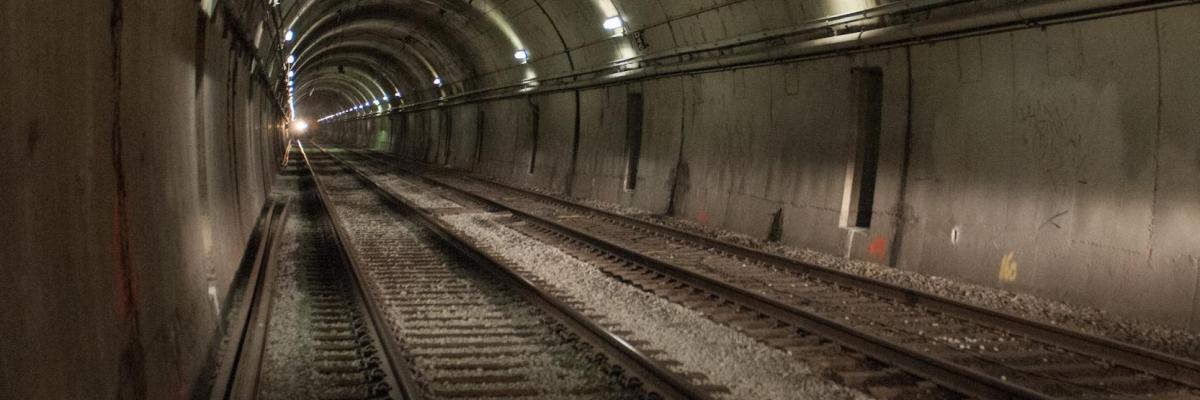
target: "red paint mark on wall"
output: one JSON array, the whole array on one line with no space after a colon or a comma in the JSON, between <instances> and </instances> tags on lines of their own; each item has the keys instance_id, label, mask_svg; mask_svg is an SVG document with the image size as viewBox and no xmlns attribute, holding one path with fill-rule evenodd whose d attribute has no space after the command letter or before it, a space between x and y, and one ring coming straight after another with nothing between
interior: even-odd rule
<instances>
[{"instance_id":1,"label":"red paint mark on wall","mask_svg":"<svg viewBox=\"0 0 1200 400\"><path fill-rule=\"evenodd\" d=\"M697 221L703 224L708 224L711 218L710 214L705 211L699 211L697 215Z\"/></svg>"},{"instance_id":2,"label":"red paint mark on wall","mask_svg":"<svg viewBox=\"0 0 1200 400\"><path fill-rule=\"evenodd\" d=\"M115 302L115 309L121 329L122 341L119 364L117 369L120 385L116 398L146 399L145 350L140 338L139 315L136 306L138 295L138 287L137 276L130 265L127 227L127 215L123 198L123 190L119 190L113 213L113 270Z\"/></svg>"},{"instance_id":3,"label":"red paint mark on wall","mask_svg":"<svg viewBox=\"0 0 1200 400\"><path fill-rule=\"evenodd\" d=\"M881 261L885 259L887 250L887 240L882 236L876 235L868 246L868 253L874 261Z\"/></svg>"},{"instance_id":4,"label":"red paint mark on wall","mask_svg":"<svg viewBox=\"0 0 1200 400\"><path fill-rule=\"evenodd\" d=\"M125 230L121 225L126 221L121 209L121 202L119 201L113 204L113 277L115 285L116 299L116 317L121 321L125 321L133 315L134 303L138 297L137 288L137 276L134 276L126 258L127 246L125 242Z\"/></svg>"}]
</instances>

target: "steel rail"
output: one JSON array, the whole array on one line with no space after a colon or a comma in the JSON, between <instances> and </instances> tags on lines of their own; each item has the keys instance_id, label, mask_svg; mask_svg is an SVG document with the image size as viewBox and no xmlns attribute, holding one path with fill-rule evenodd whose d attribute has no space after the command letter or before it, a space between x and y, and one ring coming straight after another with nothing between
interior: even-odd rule
<instances>
[{"instance_id":1,"label":"steel rail","mask_svg":"<svg viewBox=\"0 0 1200 400\"><path fill-rule=\"evenodd\" d=\"M564 225L558 222L522 211L501 201L494 200L418 174L412 174L428 184L447 188L470 199L541 225L557 233L591 245L683 282L831 340L849 348L960 393L974 397L989 399L1052 399L1049 395L993 377L938 357L934 357L830 319L691 271L629 249L612 242ZM574 206L588 210L592 208L568 203L555 198L517 189L538 198ZM612 215L622 220L629 218L597 210L603 215ZM717 248L721 243L712 243Z\"/></svg>"},{"instance_id":2,"label":"steel rail","mask_svg":"<svg viewBox=\"0 0 1200 400\"><path fill-rule=\"evenodd\" d=\"M251 399L256 397L262 359L266 343L267 328L270 320L270 305L274 278L275 254L278 249L277 235L281 231L288 212L288 201L277 201L272 199L268 205L268 210L251 235L257 238L254 260L242 291L242 299L232 318L230 345L222 358L209 399Z\"/></svg>"},{"instance_id":3,"label":"steel rail","mask_svg":"<svg viewBox=\"0 0 1200 400\"><path fill-rule=\"evenodd\" d=\"M209 390L209 399L216 400L228 398L232 389L231 383L234 379L236 369L247 335L246 328L249 324L249 317L253 304L252 299L258 286L259 276L268 238L272 232L279 204L276 199L269 197L251 233L247 249L243 257L246 277L241 285L242 301L235 308L228 310L231 314L229 318L230 324L226 330L226 335L230 336L229 345L220 353L213 383Z\"/></svg>"},{"instance_id":4,"label":"steel rail","mask_svg":"<svg viewBox=\"0 0 1200 400\"><path fill-rule=\"evenodd\" d=\"M386 199L402 213L415 216L415 221L429 230L464 257L490 270L498 272L501 277L510 280L525 297L550 314L572 331L623 368L632 376L642 378L641 382L648 390L666 398L681 399L712 399L710 394L690 383L683 377L661 366L624 339L599 325L555 296L545 291L535 283L456 235L435 216L422 210L371 179L364 173L330 153L326 152L361 181ZM325 151L321 146L317 145L320 150Z\"/></svg>"},{"instance_id":5,"label":"steel rail","mask_svg":"<svg viewBox=\"0 0 1200 400\"><path fill-rule=\"evenodd\" d=\"M560 234L591 245L630 261L634 262L679 281L755 310L766 315L828 339L853 350L959 393L982 399L1053 399L1054 397L998 379L940 358L931 356L822 316L737 287L625 248L609 241L542 217L521 211L504 203L428 179L420 175L415 175L429 183L448 188L478 202L509 212L524 219L544 226Z\"/></svg>"},{"instance_id":6,"label":"steel rail","mask_svg":"<svg viewBox=\"0 0 1200 400\"><path fill-rule=\"evenodd\" d=\"M360 267L362 262L351 237L344 229L344 225L333 208L319 177L311 163L302 142L296 142L318 193L319 200L334 234L334 241L345 264L351 270L352 290L369 317L365 319L367 325L366 330L383 355L380 359L382 369L390 373L392 397L407 400L421 400L425 398L411 372L412 368L407 363L401 346L387 327L385 315L376 303L365 283L366 278Z\"/></svg>"},{"instance_id":7,"label":"steel rail","mask_svg":"<svg viewBox=\"0 0 1200 400\"><path fill-rule=\"evenodd\" d=\"M630 225L689 241L740 257L785 268L803 274L838 284L863 290L895 300L904 304L913 305L1011 332L1086 355L1103 359L1192 387L1200 387L1200 362L1146 348L1053 325L982 307L854 274L800 261L643 220L610 212L556 197L477 178L450 170L465 179L501 188L541 200L592 213ZM426 182L451 189L491 205L507 209L511 207L419 174L412 174ZM373 154L365 155L385 163ZM449 170L435 166L427 166L440 170Z\"/></svg>"}]
</instances>

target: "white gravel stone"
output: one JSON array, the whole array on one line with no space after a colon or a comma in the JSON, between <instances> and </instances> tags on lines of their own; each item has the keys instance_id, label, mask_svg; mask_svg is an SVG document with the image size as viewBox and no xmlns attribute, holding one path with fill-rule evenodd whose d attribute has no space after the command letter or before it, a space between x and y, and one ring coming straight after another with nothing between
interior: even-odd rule
<instances>
[{"instance_id":1,"label":"white gravel stone","mask_svg":"<svg viewBox=\"0 0 1200 400\"><path fill-rule=\"evenodd\" d=\"M393 193L397 194L420 208L432 209L435 208L462 208L459 204L445 199L435 194L429 192L409 182L404 179L391 174L378 174L372 177L375 181L386 187L393 189Z\"/></svg>"},{"instance_id":2,"label":"white gravel stone","mask_svg":"<svg viewBox=\"0 0 1200 400\"><path fill-rule=\"evenodd\" d=\"M779 350L766 346L731 328L712 322L699 313L657 297L611 278L594 267L555 248L496 223L497 215L464 214L442 217L446 222L499 255L519 265L538 277L550 282L570 298L581 301L622 329L633 332L627 339L648 342L647 348L665 351L666 357L682 363L681 370L701 372L709 378L709 383L728 387L732 393L721 397L733 399L856 399L869 397L856 391L843 387L817 375L800 361Z\"/></svg>"},{"instance_id":3,"label":"white gravel stone","mask_svg":"<svg viewBox=\"0 0 1200 400\"><path fill-rule=\"evenodd\" d=\"M271 308L272 312L268 330L268 336L262 368L259 399L303 399L316 398L321 390L316 369L310 366L316 355L310 345L313 341L307 318L302 312L304 304L309 301L299 287L302 271L298 269L299 252L303 251L298 236L299 230L312 221L301 221L294 213L286 222L280 250L278 267Z\"/></svg>"},{"instance_id":4,"label":"white gravel stone","mask_svg":"<svg viewBox=\"0 0 1200 400\"><path fill-rule=\"evenodd\" d=\"M595 200L572 198L551 191L522 187L523 188L618 214L624 215L783 256L799 261L855 274L1003 312L1128 343L1187 358L1200 359L1200 334L1119 317L1095 308L1075 305L1031 295L1012 292L899 269L885 265L841 257L812 250L767 241L739 233L707 226L692 221L658 215L647 211Z\"/></svg>"},{"instance_id":5,"label":"white gravel stone","mask_svg":"<svg viewBox=\"0 0 1200 400\"><path fill-rule=\"evenodd\" d=\"M900 286L1035 320L1188 358L1200 359L1200 334L1122 318L1095 308L1069 304L1032 295L1012 292L899 269L885 265L840 257L817 251L768 242L742 234L702 226L696 223L673 218L653 217L653 221L749 247L808 263L868 277Z\"/></svg>"}]
</instances>

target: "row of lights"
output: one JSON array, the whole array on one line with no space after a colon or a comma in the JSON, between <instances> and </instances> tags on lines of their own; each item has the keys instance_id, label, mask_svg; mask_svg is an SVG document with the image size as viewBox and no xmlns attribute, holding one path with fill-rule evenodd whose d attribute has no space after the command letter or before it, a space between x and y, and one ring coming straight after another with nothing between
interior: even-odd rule
<instances>
[{"instance_id":1,"label":"row of lights","mask_svg":"<svg viewBox=\"0 0 1200 400\"><path fill-rule=\"evenodd\" d=\"M385 95L378 99L369 101L361 105L357 105L348 109L339 112L334 114L328 115L318 120L319 122L323 122L327 120L353 112L369 109L373 105L376 107L381 107L389 101L389 96ZM402 97L402 92L396 90L394 98L398 99Z\"/></svg>"},{"instance_id":2,"label":"row of lights","mask_svg":"<svg viewBox=\"0 0 1200 400\"><path fill-rule=\"evenodd\" d=\"M353 112L360 111L370 108L372 104L377 107L381 106L381 102L387 102L389 98L385 95L380 99L365 103L324 117L317 121L322 122ZM624 21L618 16L613 16L603 21L602 27L614 35L619 35L623 34ZM516 60L521 64L527 64L531 57L530 52L526 49L522 48L515 51L513 55ZM287 56L287 64L289 65L288 76L289 93L293 86L294 71L290 70L290 65L294 63L295 59L294 55ZM294 31L288 30L283 38L285 42L291 41L294 37ZM435 87L443 87L443 81L440 76L435 76L433 83ZM402 93L398 91L394 94L397 99L401 97Z\"/></svg>"},{"instance_id":3,"label":"row of lights","mask_svg":"<svg viewBox=\"0 0 1200 400\"><path fill-rule=\"evenodd\" d=\"M615 35L619 35L623 33L622 29L624 25L623 21L618 15L605 20L602 25L604 29ZM515 51L514 54L514 58L521 64L526 64L530 58L530 52L526 49L522 48ZM436 80L435 85L441 85Z\"/></svg>"},{"instance_id":4,"label":"row of lights","mask_svg":"<svg viewBox=\"0 0 1200 400\"><path fill-rule=\"evenodd\" d=\"M622 33L622 29L624 25L623 20L618 16L614 16L604 20L601 27L613 34L618 35ZM530 52L526 49L522 48L514 51L514 57L519 63L524 64L528 62L530 58ZM294 31L288 30L285 34L284 41L289 42L294 39ZM435 77L434 85L441 87L442 83L440 77ZM295 60L293 55L289 55L286 62L291 65ZM291 76L289 72L289 77Z\"/></svg>"},{"instance_id":5,"label":"row of lights","mask_svg":"<svg viewBox=\"0 0 1200 400\"><path fill-rule=\"evenodd\" d=\"M289 95L289 103L293 115L295 115L294 83L295 72L292 68L295 63L296 59L295 55L289 54L285 60L285 64L287 68L287 84ZM294 31L289 29L285 33L283 40L286 42L292 41L295 37Z\"/></svg>"},{"instance_id":6,"label":"row of lights","mask_svg":"<svg viewBox=\"0 0 1200 400\"><path fill-rule=\"evenodd\" d=\"M286 60L287 73L286 71L289 104L293 116L296 115L295 110L294 87L295 83L294 79L295 77L295 72L292 68L295 61L294 55L289 55ZM285 41L291 40L293 34L290 29L285 36Z\"/></svg>"}]
</instances>

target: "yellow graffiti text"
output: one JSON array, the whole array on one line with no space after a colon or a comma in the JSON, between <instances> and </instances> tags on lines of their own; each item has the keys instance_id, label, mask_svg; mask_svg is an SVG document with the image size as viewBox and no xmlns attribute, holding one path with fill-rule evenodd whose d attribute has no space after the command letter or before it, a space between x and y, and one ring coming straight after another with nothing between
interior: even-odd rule
<instances>
[{"instance_id":1,"label":"yellow graffiti text","mask_svg":"<svg viewBox=\"0 0 1200 400\"><path fill-rule=\"evenodd\" d=\"M1018 273L1018 265L1014 258L1014 253L1010 252L1002 258L998 275L999 281L1007 283L1013 282L1017 279Z\"/></svg>"}]
</instances>

